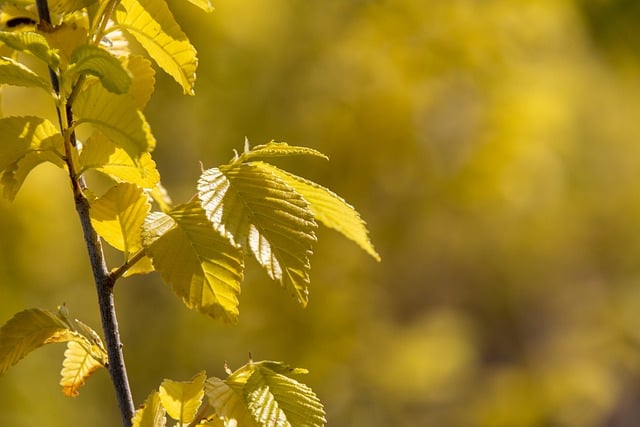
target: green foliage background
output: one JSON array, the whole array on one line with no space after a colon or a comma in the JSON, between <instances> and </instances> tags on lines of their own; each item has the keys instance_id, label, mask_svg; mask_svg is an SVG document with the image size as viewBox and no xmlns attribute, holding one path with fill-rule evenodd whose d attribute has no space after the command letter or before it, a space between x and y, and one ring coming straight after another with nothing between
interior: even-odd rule
<instances>
[{"instance_id":1,"label":"green foliage background","mask_svg":"<svg viewBox=\"0 0 640 427\"><path fill-rule=\"evenodd\" d=\"M638 119L640 111L640 8L631 0L448 1L366 0L309 2L302 0L215 1L215 13L206 16L183 3L171 7L200 54L196 97L185 97L171 79L158 72L159 87L146 112L159 142L154 155L166 186L183 201L190 197L200 171L199 160L208 168L227 161L247 136L254 145L274 139L313 147L331 156L331 163L311 159L289 160L285 167L333 189L355 205L365 218L383 262L379 264L339 234L322 228L314 257L309 308L303 310L252 264L241 297L239 325L229 326L185 309L156 275L120 281L115 293L134 398L139 404L164 378L187 379L202 369L221 377L225 360L233 370L246 362L249 351L257 359L283 360L311 371L305 380L324 402L330 426L371 426L630 426L640 418L640 334L640 153ZM88 264L67 181L60 170L43 165L30 177L13 205L0 201L0 243L1 323L26 307L51 308L65 301L73 314L98 329L98 310ZM106 370L94 375L75 400L64 397L57 386L63 345L40 349L0 378L0 424L22 426L117 425L119 418ZM33 91L7 88L3 96L4 112L33 112Z\"/></svg>"}]
</instances>

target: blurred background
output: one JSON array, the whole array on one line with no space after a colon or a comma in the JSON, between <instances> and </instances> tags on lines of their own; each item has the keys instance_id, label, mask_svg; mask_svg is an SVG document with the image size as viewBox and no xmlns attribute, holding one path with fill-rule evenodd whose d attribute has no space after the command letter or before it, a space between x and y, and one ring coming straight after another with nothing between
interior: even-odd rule
<instances>
[{"instance_id":1,"label":"blurred background","mask_svg":"<svg viewBox=\"0 0 640 427\"><path fill-rule=\"evenodd\" d=\"M215 0L216 12L206 15L184 2L170 2L174 13L200 54L196 97L185 97L175 83L159 72L157 90L146 112L159 144L154 155L166 186L177 203L192 197L202 161L209 168L228 161L247 136L254 145L274 140L315 147L332 160L298 159L278 164L333 189L356 207L366 220L383 263L378 263L334 231L321 229L313 261L310 305L303 310L253 263L248 263L237 326L226 325L185 309L156 275L128 279L117 284L116 299L129 374L137 405L165 378L186 380L202 369L223 378L225 360L233 370L253 358L279 360L311 370L303 379L324 401L329 426L512 426L620 427L640 424L640 24L640 3L634 0L348 0ZM32 174L14 203L0 202L0 323L29 306L51 309L65 301L73 315L98 329L97 302L68 184L60 171L43 165ZM0 378L0 424L7 426L119 426L119 416L106 371L93 375L76 399L64 398L58 385L63 344L37 350Z\"/></svg>"}]
</instances>

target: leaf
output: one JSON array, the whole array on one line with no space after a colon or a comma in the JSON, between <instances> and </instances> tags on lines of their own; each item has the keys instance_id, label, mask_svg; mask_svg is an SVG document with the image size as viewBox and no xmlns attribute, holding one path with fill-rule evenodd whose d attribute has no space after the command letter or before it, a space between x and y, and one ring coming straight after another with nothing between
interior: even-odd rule
<instances>
[{"instance_id":1,"label":"leaf","mask_svg":"<svg viewBox=\"0 0 640 427\"><path fill-rule=\"evenodd\" d=\"M150 394L145 401L142 407L136 411L132 421L132 427L164 427L166 424L165 410L162 405L159 394L157 391Z\"/></svg>"},{"instance_id":2,"label":"leaf","mask_svg":"<svg viewBox=\"0 0 640 427\"><path fill-rule=\"evenodd\" d=\"M355 209L342 198L328 189L316 183L290 173L266 163L260 163L260 167L276 175L299 193L309 203L309 207L317 221L339 232L357 244L376 260L380 262L380 257L370 241L365 223Z\"/></svg>"},{"instance_id":3,"label":"leaf","mask_svg":"<svg viewBox=\"0 0 640 427\"><path fill-rule=\"evenodd\" d=\"M75 341L69 341L67 344L67 349L64 354L63 367L61 371L61 379L60 384L65 395L73 398L79 394L78 390L89 376L103 365L90 354L82 345Z\"/></svg>"},{"instance_id":4,"label":"leaf","mask_svg":"<svg viewBox=\"0 0 640 427\"><path fill-rule=\"evenodd\" d=\"M87 22L80 14L67 15L64 22L49 29L43 35L52 49L55 49L60 58L60 69L66 69L71 61L72 53L80 46L86 44L88 35Z\"/></svg>"},{"instance_id":5,"label":"leaf","mask_svg":"<svg viewBox=\"0 0 640 427\"><path fill-rule=\"evenodd\" d=\"M131 55L126 58L126 67L129 71L132 77L132 83L129 92L137 106L140 110L144 109L153 94L155 87L155 72L150 61L139 55Z\"/></svg>"},{"instance_id":6,"label":"leaf","mask_svg":"<svg viewBox=\"0 0 640 427\"><path fill-rule=\"evenodd\" d=\"M245 139L245 150L237 161L240 162L245 162L257 158L263 158L282 157L300 155L306 155L318 157L328 160L328 157L322 153L312 148L300 146L291 146L286 143L272 141L263 145L256 146L252 149L249 148L248 141Z\"/></svg>"},{"instance_id":7,"label":"leaf","mask_svg":"<svg viewBox=\"0 0 640 427\"><path fill-rule=\"evenodd\" d=\"M67 15L73 12L84 8L93 4L98 0L49 0L49 7L52 12L59 15Z\"/></svg>"},{"instance_id":8,"label":"leaf","mask_svg":"<svg viewBox=\"0 0 640 427\"><path fill-rule=\"evenodd\" d=\"M95 84L80 94L73 105L77 124L90 123L97 128L115 144L124 149L134 162L138 162L142 153L152 151L155 146L155 141L145 117L137 108L133 100L128 95L118 95L107 91L99 85Z\"/></svg>"},{"instance_id":9,"label":"leaf","mask_svg":"<svg viewBox=\"0 0 640 427\"><path fill-rule=\"evenodd\" d=\"M324 426L326 422L323 406L313 391L307 386L293 379L269 369L267 366L257 363L244 388L244 395L249 410L260 425L267 427L283 426L287 425L292 427L305 426Z\"/></svg>"},{"instance_id":10,"label":"leaf","mask_svg":"<svg viewBox=\"0 0 640 427\"><path fill-rule=\"evenodd\" d=\"M211 12L215 9L214 8L210 0L187 0L191 3L206 12Z\"/></svg>"},{"instance_id":11,"label":"leaf","mask_svg":"<svg viewBox=\"0 0 640 427\"><path fill-rule=\"evenodd\" d=\"M79 159L82 173L89 169L94 169L112 178L117 182L127 182L135 184L146 189L153 189L159 182L160 176L155 163L152 158L150 153L142 153L139 158L137 164L135 164L125 150L117 146L103 135L97 131L83 144Z\"/></svg>"},{"instance_id":12,"label":"leaf","mask_svg":"<svg viewBox=\"0 0 640 427\"><path fill-rule=\"evenodd\" d=\"M205 171L198 181L198 196L209 219L217 230L251 252L271 278L279 282L304 306L308 301L308 290L310 263L309 258L312 253L312 246L316 239L314 231L317 227L307 202L288 185L276 176L254 163L234 163Z\"/></svg>"},{"instance_id":13,"label":"leaf","mask_svg":"<svg viewBox=\"0 0 640 427\"><path fill-rule=\"evenodd\" d=\"M215 318L221 317L227 321L236 322L238 315L238 297L244 268L241 250L233 245L229 240L215 231L205 216L204 212L196 201L178 206L167 214L153 213L145 225L145 235L143 240L152 259L155 268L189 308L194 308Z\"/></svg>"},{"instance_id":14,"label":"leaf","mask_svg":"<svg viewBox=\"0 0 640 427\"><path fill-rule=\"evenodd\" d=\"M71 59L71 64L65 74L65 81L71 85L76 76L84 74L98 77L105 88L112 93L121 94L127 93L132 81L132 79L127 69L123 66L119 60L105 50L93 45L81 45L72 52Z\"/></svg>"},{"instance_id":15,"label":"leaf","mask_svg":"<svg viewBox=\"0 0 640 427\"><path fill-rule=\"evenodd\" d=\"M71 330L57 317L49 311L37 309L29 309L18 313L0 328L0 376L11 367L31 352L45 344L72 340Z\"/></svg>"},{"instance_id":16,"label":"leaf","mask_svg":"<svg viewBox=\"0 0 640 427\"><path fill-rule=\"evenodd\" d=\"M4 84L27 87L38 87L44 89L47 93L51 93L51 86L49 82L41 77L24 65L10 58L0 57L0 84Z\"/></svg>"},{"instance_id":17,"label":"leaf","mask_svg":"<svg viewBox=\"0 0 640 427\"><path fill-rule=\"evenodd\" d=\"M165 379L160 386L159 391L159 395L163 406L171 417L179 421L180 425L190 423L194 418L201 404L204 393L203 387L207 374L203 371L194 376L190 381L182 382Z\"/></svg>"},{"instance_id":18,"label":"leaf","mask_svg":"<svg viewBox=\"0 0 640 427\"><path fill-rule=\"evenodd\" d=\"M116 12L116 19L120 25L136 39L160 67L175 79L182 87L185 94L193 95L197 64L196 50L191 44L187 37L176 22L164 0L122 0L121 5Z\"/></svg>"},{"instance_id":19,"label":"leaf","mask_svg":"<svg viewBox=\"0 0 640 427\"><path fill-rule=\"evenodd\" d=\"M115 248L125 253L126 259L129 259L129 255L142 249L141 233L143 224L150 207L148 198L140 187L129 183L122 183L113 187L104 195L91 203L90 215L92 224L99 235Z\"/></svg>"},{"instance_id":20,"label":"leaf","mask_svg":"<svg viewBox=\"0 0 640 427\"><path fill-rule=\"evenodd\" d=\"M53 49L51 49L45 37L38 33L33 31L17 32L8 32L0 31L0 41L5 43L8 46L17 51L28 53L43 61L48 65L54 69L56 69L60 60L58 53Z\"/></svg>"},{"instance_id":21,"label":"leaf","mask_svg":"<svg viewBox=\"0 0 640 427\"><path fill-rule=\"evenodd\" d=\"M217 415L223 419L226 426L234 422L239 426L250 427L258 426L253 417L246 406L242 392L238 392L233 389L222 380L213 376L205 381L205 393L211 406L213 407Z\"/></svg>"}]
</instances>

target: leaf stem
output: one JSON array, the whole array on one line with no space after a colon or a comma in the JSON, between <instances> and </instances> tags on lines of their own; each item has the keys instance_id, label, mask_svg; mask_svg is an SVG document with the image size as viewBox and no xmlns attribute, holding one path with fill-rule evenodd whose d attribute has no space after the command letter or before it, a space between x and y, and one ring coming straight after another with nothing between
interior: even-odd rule
<instances>
[{"instance_id":1,"label":"leaf stem","mask_svg":"<svg viewBox=\"0 0 640 427\"><path fill-rule=\"evenodd\" d=\"M115 281L121 277L127 271L134 265L142 259L143 259L147 252L143 249L134 254L134 255L119 267L115 270L113 270L110 274L111 279L115 285Z\"/></svg>"}]
</instances>

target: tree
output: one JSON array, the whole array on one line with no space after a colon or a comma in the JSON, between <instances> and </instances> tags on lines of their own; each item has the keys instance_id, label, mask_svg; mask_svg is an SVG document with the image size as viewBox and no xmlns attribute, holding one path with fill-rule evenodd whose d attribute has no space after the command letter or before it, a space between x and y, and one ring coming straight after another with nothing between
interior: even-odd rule
<instances>
[{"instance_id":1,"label":"tree","mask_svg":"<svg viewBox=\"0 0 640 427\"><path fill-rule=\"evenodd\" d=\"M172 77L188 95L193 95L197 64L196 51L162 0L37 0L37 12L26 3L5 8L12 15L0 37L0 84L41 88L55 107L57 123L42 115L0 117L0 171L3 196L13 200L29 173L41 163L53 163L67 174L90 260L99 303L104 339L88 325L72 317L64 304L54 313L37 307L19 312L0 329L0 375L32 351L48 343L66 342L61 383L64 394L74 397L89 376L103 366L109 370L124 425L147 426L165 425L167 414L181 425L324 425L324 407L310 388L290 377L306 371L273 361L249 362L222 380L201 372L185 382L165 380L136 412L129 385L115 311L113 290L120 278L157 271L186 306L216 319L235 323L239 314L238 303L246 256L254 257L262 268L303 306L308 302L310 262L318 223L337 230L378 260L363 221L353 207L327 188L267 163L271 158L294 156L327 157L313 149L273 141L253 147L247 141L228 163L202 171L193 198L175 206L161 182L151 154L157 144L143 111L153 92L155 82L153 62L129 48L129 40L135 40L154 63ZM96 195L84 179L87 171L97 171L112 180L105 194ZM123 264L109 269L102 247L104 241L123 254ZM213 9L207 0L191 0L205 12Z\"/></svg>"}]
</instances>

